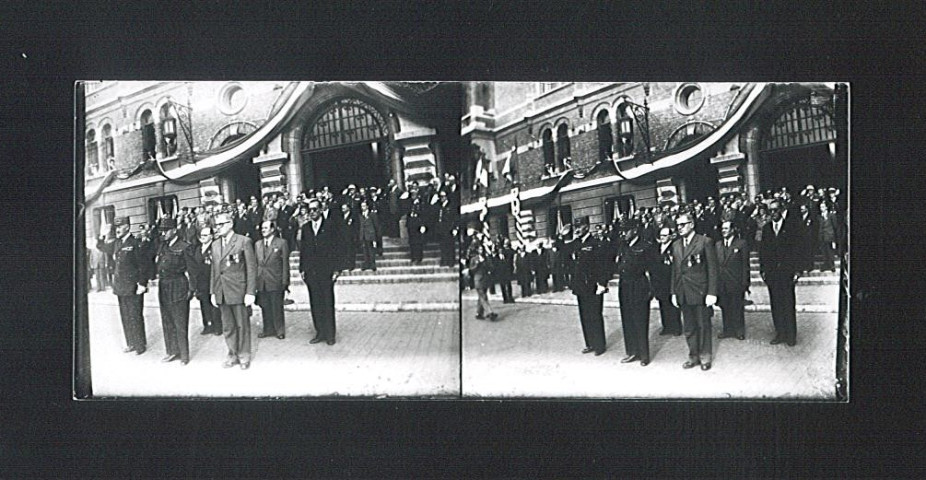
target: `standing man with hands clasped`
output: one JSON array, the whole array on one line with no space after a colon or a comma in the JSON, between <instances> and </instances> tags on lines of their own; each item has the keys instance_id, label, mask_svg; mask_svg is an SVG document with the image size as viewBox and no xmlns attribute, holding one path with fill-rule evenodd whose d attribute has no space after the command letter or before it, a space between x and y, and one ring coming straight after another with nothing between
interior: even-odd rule
<instances>
[{"instance_id":1,"label":"standing man with hands clasped","mask_svg":"<svg viewBox=\"0 0 926 480\"><path fill-rule=\"evenodd\" d=\"M676 222L679 233L679 237L672 246L673 265L671 291L673 304L682 310L684 332L689 348L689 359L683 364L683 368L690 369L700 364L703 371L711 369L712 353L712 342L711 307L717 303L717 288L718 264L713 242L706 236L694 233L693 217L687 213L681 213Z\"/></svg>"},{"instance_id":2,"label":"standing man with hands clasped","mask_svg":"<svg viewBox=\"0 0 926 480\"><path fill-rule=\"evenodd\" d=\"M582 350L582 354L594 352L597 357L607 351L603 315L603 296L607 289L611 271L611 261L607 258L606 249L589 232L589 217L580 217L575 220L575 235L573 240L566 244L563 252L569 255L575 268L570 287L577 299L581 324L586 347ZM561 232L565 235L566 231Z\"/></svg>"},{"instance_id":3,"label":"standing man with hands clasped","mask_svg":"<svg viewBox=\"0 0 926 480\"><path fill-rule=\"evenodd\" d=\"M229 368L237 364L244 370L249 368L251 356L251 327L248 309L254 304L256 291L256 262L253 247L247 237L233 232L231 214L221 213L215 217L215 223L219 237L213 242L210 286L212 303L220 308L223 329L228 351L223 367Z\"/></svg>"},{"instance_id":4,"label":"standing man with hands clasped","mask_svg":"<svg viewBox=\"0 0 926 480\"><path fill-rule=\"evenodd\" d=\"M263 331L258 334L258 338L274 336L281 340L285 339L284 303L284 292L288 289L290 280L289 259L289 249L286 241L276 236L276 221L264 221L261 225L261 234L263 238L254 244L257 261L256 302L261 308L263 319Z\"/></svg>"}]
</instances>

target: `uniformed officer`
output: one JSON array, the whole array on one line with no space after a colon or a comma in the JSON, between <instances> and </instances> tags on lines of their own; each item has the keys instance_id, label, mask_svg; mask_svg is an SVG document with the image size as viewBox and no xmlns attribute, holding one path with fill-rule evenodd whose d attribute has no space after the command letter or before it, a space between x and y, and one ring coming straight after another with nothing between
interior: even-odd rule
<instances>
[{"instance_id":1,"label":"uniformed officer","mask_svg":"<svg viewBox=\"0 0 926 480\"><path fill-rule=\"evenodd\" d=\"M143 314L143 296L148 290L148 279L150 275L150 265L147 259L147 245L130 234L131 225L128 217L123 216L114 218L116 239L105 241L105 233L99 237L97 248L114 258L113 293L117 296L124 333L127 345L124 349L126 353L134 351L138 356L146 352L146 338Z\"/></svg>"},{"instance_id":2,"label":"uniformed officer","mask_svg":"<svg viewBox=\"0 0 926 480\"><path fill-rule=\"evenodd\" d=\"M650 363L648 333L650 304L653 294L648 271L655 255L655 247L652 242L640 236L641 224L637 219L627 219L620 226L624 241L619 248L617 268L619 275L619 300L622 326L627 356L622 359L621 364L639 360L644 367Z\"/></svg>"},{"instance_id":3,"label":"uniformed officer","mask_svg":"<svg viewBox=\"0 0 926 480\"><path fill-rule=\"evenodd\" d=\"M170 363L179 357L182 365L188 364L190 358L188 336L190 301L194 295L188 278L189 272L195 268L191 245L179 238L177 224L174 218L162 218L159 228L162 240L156 257L157 273L159 281L158 296L167 355L161 361Z\"/></svg>"},{"instance_id":4,"label":"uniformed officer","mask_svg":"<svg viewBox=\"0 0 926 480\"><path fill-rule=\"evenodd\" d=\"M565 250L572 259L575 268L570 287L577 300L585 345L582 353L594 352L596 356L603 354L606 349L603 314L603 296L607 289L607 284L610 278L612 259L608 260L607 249L589 233L589 217L580 217L575 220L575 238L565 245Z\"/></svg>"}]
</instances>

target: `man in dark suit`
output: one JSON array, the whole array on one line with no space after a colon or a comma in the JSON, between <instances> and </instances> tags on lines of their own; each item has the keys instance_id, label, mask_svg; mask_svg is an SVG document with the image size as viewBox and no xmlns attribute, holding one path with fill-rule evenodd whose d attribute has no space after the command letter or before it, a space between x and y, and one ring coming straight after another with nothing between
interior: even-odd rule
<instances>
[{"instance_id":1,"label":"man in dark suit","mask_svg":"<svg viewBox=\"0 0 926 480\"><path fill-rule=\"evenodd\" d=\"M410 189L408 196L405 200L406 206L406 225L410 250L410 256L413 264L421 262L423 258L424 236L427 232L426 223L426 216L427 214L425 202L419 194L419 190L417 186L413 184Z\"/></svg>"},{"instance_id":2,"label":"man in dark suit","mask_svg":"<svg viewBox=\"0 0 926 480\"><path fill-rule=\"evenodd\" d=\"M344 256L347 270L352 270L356 268L356 260L357 246L359 242L359 225L357 219L357 215L348 203L345 203L340 206L340 212L343 229L345 255ZM358 203L358 212L360 207Z\"/></svg>"},{"instance_id":3,"label":"man in dark suit","mask_svg":"<svg viewBox=\"0 0 926 480\"><path fill-rule=\"evenodd\" d=\"M162 240L156 258L158 280L158 294L166 352L162 362L170 362L180 358L182 366L188 364L190 357L188 336L190 299L194 296L188 277L189 273L194 267L193 250L190 244L179 238L177 222L174 218L168 217L162 219L159 226Z\"/></svg>"},{"instance_id":4,"label":"man in dark suit","mask_svg":"<svg viewBox=\"0 0 926 480\"><path fill-rule=\"evenodd\" d=\"M721 240L715 244L719 265L718 290L718 304L721 309L723 317L723 329L717 338L735 337L743 341L745 337L744 312L744 294L749 289L750 281L749 250L747 242L735 236L738 232L732 221L724 221L721 225Z\"/></svg>"},{"instance_id":5,"label":"man in dark suit","mask_svg":"<svg viewBox=\"0 0 926 480\"><path fill-rule=\"evenodd\" d=\"M331 346L336 343L334 284L344 263L342 243L343 235L337 222L333 221L333 217L325 218L321 211L322 206L320 200L312 199L308 203L309 220L302 228L300 247L300 273L308 288L312 317L316 335L309 343L313 344L324 342Z\"/></svg>"},{"instance_id":6,"label":"man in dark suit","mask_svg":"<svg viewBox=\"0 0 926 480\"><path fill-rule=\"evenodd\" d=\"M771 219L763 228L762 239L759 246L760 272L769 289L769 296L776 335L770 344L786 343L790 346L795 346L796 339L795 285L800 276L801 266L801 225L787 214L779 201L775 200L768 205Z\"/></svg>"},{"instance_id":7,"label":"man in dark suit","mask_svg":"<svg viewBox=\"0 0 926 480\"><path fill-rule=\"evenodd\" d=\"M811 207L806 203L801 203L799 207L800 216L799 220L802 227L802 252L803 262L800 270L808 272L814 270L814 259L817 249L817 242L820 230L818 220L816 214L811 211Z\"/></svg>"},{"instance_id":8,"label":"man in dark suit","mask_svg":"<svg viewBox=\"0 0 926 480\"><path fill-rule=\"evenodd\" d=\"M520 287L522 298L532 296L533 292L532 286L533 282L533 272L532 259L528 254L523 245L518 248L517 253L514 258L514 273Z\"/></svg>"},{"instance_id":9,"label":"man in dark suit","mask_svg":"<svg viewBox=\"0 0 926 480\"><path fill-rule=\"evenodd\" d=\"M117 296L124 334L127 345L123 351L127 353L133 351L138 355L145 353L147 347L143 311L143 298L148 289L148 280L151 274L151 267L148 261L147 245L130 234L131 225L128 216L114 218L116 239L105 241L105 233L99 237L97 248L114 259L114 274L112 284L113 293Z\"/></svg>"},{"instance_id":10,"label":"man in dark suit","mask_svg":"<svg viewBox=\"0 0 926 480\"><path fill-rule=\"evenodd\" d=\"M211 271L213 232L211 227L204 226L200 231L198 237L199 241L193 248L193 263L190 270L190 281L195 297L199 300L203 326L202 335L212 334L217 335L222 335L222 323L219 309L211 303L210 296Z\"/></svg>"},{"instance_id":11,"label":"man in dark suit","mask_svg":"<svg viewBox=\"0 0 926 480\"><path fill-rule=\"evenodd\" d=\"M622 326L627 356L621 360L621 364L639 360L642 366L648 365L650 360L648 334L650 303L653 297L648 271L655 255L655 247L649 240L642 238L639 232L643 228L638 220L630 219L620 224L624 240L619 250L617 268L619 275L619 300Z\"/></svg>"},{"instance_id":12,"label":"man in dark suit","mask_svg":"<svg viewBox=\"0 0 926 480\"><path fill-rule=\"evenodd\" d=\"M575 220L575 238L563 247L574 261L575 268L571 284L571 291L576 295L585 344L582 353L594 352L596 356L603 354L606 349L603 315L603 296L606 291L611 271L611 262L606 253L608 251L589 232L589 217L580 217Z\"/></svg>"},{"instance_id":13,"label":"man in dark suit","mask_svg":"<svg viewBox=\"0 0 926 480\"><path fill-rule=\"evenodd\" d=\"M452 266L455 264L454 257L454 250L455 232L459 211L451 202L446 191L442 189L439 193L439 199L436 209L436 225L435 232L440 249L440 266Z\"/></svg>"},{"instance_id":14,"label":"man in dark suit","mask_svg":"<svg viewBox=\"0 0 926 480\"><path fill-rule=\"evenodd\" d=\"M718 262L712 240L706 236L694 233L693 217L689 214L683 213L678 216L677 222L679 237L672 246L673 265L671 291L673 305L681 309L684 323L684 330L689 349L689 358L682 367L688 369L700 364L703 371L711 369L712 353L712 339L711 308L717 301Z\"/></svg>"},{"instance_id":15,"label":"man in dark suit","mask_svg":"<svg viewBox=\"0 0 926 480\"><path fill-rule=\"evenodd\" d=\"M360 204L360 215L358 219L358 238L364 259L361 268L364 270L370 269L376 272L376 261L375 259L377 240L381 238L379 221L377 213L371 210L369 202L365 201Z\"/></svg>"},{"instance_id":16,"label":"man in dark suit","mask_svg":"<svg viewBox=\"0 0 926 480\"><path fill-rule=\"evenodd\" d=\"M212 303L219 307L222 319L223 331L228 351L223 367L229 368L237 364L244 370L249 368L251 356L251 327L248 309L254 304L256 293L256 259L251 241L245 236L233 232L231 214L221 213L215 217L215 224L218 231L218 238L213 242L212 250L210 290Z\"/></svg>"},{"instance_id":17,"label":"man in dark suit","mask_svg":"<svg viewBox=\"0 0 926 480\"><path fill-rule=\"evenodd\" d=\"M256 291L256 302L261 308L263 319L263 331L258 334L258 338L264 338L270 336L275 336L279 339L285 339L285 327L283 303L284 299L284 292L288 289L290 280L289 259L289 249L286 241L276 236L276 223L272 221L266 221L261 224L261 233L263 238L255 243L255 250L257 266Z\"/></svg>"},{"instance_id":18,"label":"man in dark suit","mask_svg":"<svg viewBox=\"0 0 926 480\"><path fill-rule=\"evenodd\" d=\"M401 214L401 206L400 197L404 194L394 179L390 179L386 190L387 208L382 212L387 213L383 219L384 229L387 236L395 238L399 237L399 221Z\"/></svg>"},{"instance_id":19,"label":"man in dark suit","mask_svg":"<svg viewBox=\"0 0 926 480\"><path fill-rule=\"evenodd\" d=\"M657 239L659 246L650 269L650 277L655 297L657 298L660 308L662 327L660 335L682 335L681 312L671 301L671 288L673 259L671 246L674 236L671 227L662 227L658 233Z\"/></svg>"}]
</instances>

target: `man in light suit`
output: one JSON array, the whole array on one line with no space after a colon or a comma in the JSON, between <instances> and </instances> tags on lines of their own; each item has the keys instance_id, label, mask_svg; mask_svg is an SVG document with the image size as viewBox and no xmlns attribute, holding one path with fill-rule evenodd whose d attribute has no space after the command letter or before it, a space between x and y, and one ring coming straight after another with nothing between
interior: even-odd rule
<instances>
[{"instance_id":1,"label":"man in light suit","mask_svg":"<svg viewBox=\"0 0 926 480\"><path fill-rule=\"evenodd\" d=\"M317 334L309 343L314 344L323 342L333 346L336 342L336 331L334 285L344 264L344 250L342 246L344 236L333 216L325 218L322 213L322 203L317 199L309 199L308 204L309 221L302 226L300 246L300 274L308 289L313 322Z\"/></svg>"},{"instance_id":2,"label":"man in light suit","mask_svg":"<svg viewBox=\"0 0 926 480\"><path fill-rule=\"evenodd\" d=\"M673 304L682 310L684 332L689 348L689 359L683 364L683 368L688 369L700 365L703 371L711 369L712 353L712 342L711 307L717 303L717 292L718 264L713 241L706 236L694 233L693 217L686 212L678 216L677 223L679 237L674 243L672 249L673 265L671 291Z\"/></svg>"},{"instance_id":3,"label":"man in light suit","mask_svg":"<svg viewBox=\"0 0 926 480\"><path fill-rule=\"evenodd\" d=\"M261 226L262 239L255 243L255 251L257 260L256 297L256 302L261 308L263 315L263 331L258 334L258 339L274 335L279 339L285 339L285 326L283 305L285 289L288 289L290 279L289 262L289 251L287 242L276 235L276 223L272 221L264 221Z\"/></svg>"},{"instance_id":4,"label":"man in light suit","mask_svg":"<svg viewBox=\"0 0 926 480\"><path fill-rule=\"evenodd\" d=\"M251 329L248 309L254 304L256 292L257 265L251 241L245 236L233 233L232 216L227 213L219 213L214 220L219 237L212 244L211 279L210 290L212 303L220 308L224 336L229 351L222 367L229 368L237 364L244 370L249 368L251 356Z\"/></svg>"},{"instance_id":5,"label":"man in light suit","mask_svg":"<svg viewBox=\"0 0 926 480\"><path fill-rule=\"evenodd\" d=\"M780 201L776 200L769 204L771 219L763 228L762 237L759 248L760 264L760 272L769 289L769 297L776 334L771 344L787 343L790 347L796 344L795 286L802 269L802 227L799 221L789 218Z\"/></svg>"},{"instance_id":6,"label":"man in light suit","mask_svg":"<svg viewBox=\"0 0 926 480\"><path fill-rule=\"evenodd\" d=\"M721 225L721 240L715 244L719 265L718 290L718 304L721 309L723 317L723 329L717 338L735 337L740 340L744 340L745 336L744 315L744 294L749 289L750 283L749 249L746 241L734 236L737 232L732 221L724 221Z\"/></svg>"}]
</instances>

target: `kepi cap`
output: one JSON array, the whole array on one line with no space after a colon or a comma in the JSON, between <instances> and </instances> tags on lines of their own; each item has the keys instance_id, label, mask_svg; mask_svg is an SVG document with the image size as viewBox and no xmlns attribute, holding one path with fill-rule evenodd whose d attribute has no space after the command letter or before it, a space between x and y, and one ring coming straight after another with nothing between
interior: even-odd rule
<instances>
[{"instance_id":1,"label":"kepi cap","mask_svg":"<svg viewBox=\"0 0 926 480\"><path fill-rule=\"evenodd\" d=\"M119 217L115 217L113 224L115 226L125 225L129 225L131 224L128 216L121 216Z\"/></svg>"},{"instance_id":2,"label":"kepi cap","mask_svg":"<svg viewBox=\"0 0 926 480\"><path fill-rule=\"evenodd\" d=\"M578 217L573 221L573 225L577 227L580 226L586 226L590 225L589 218L586 216L581 216L583 217Z\"/></svg>"}]
</instances>

